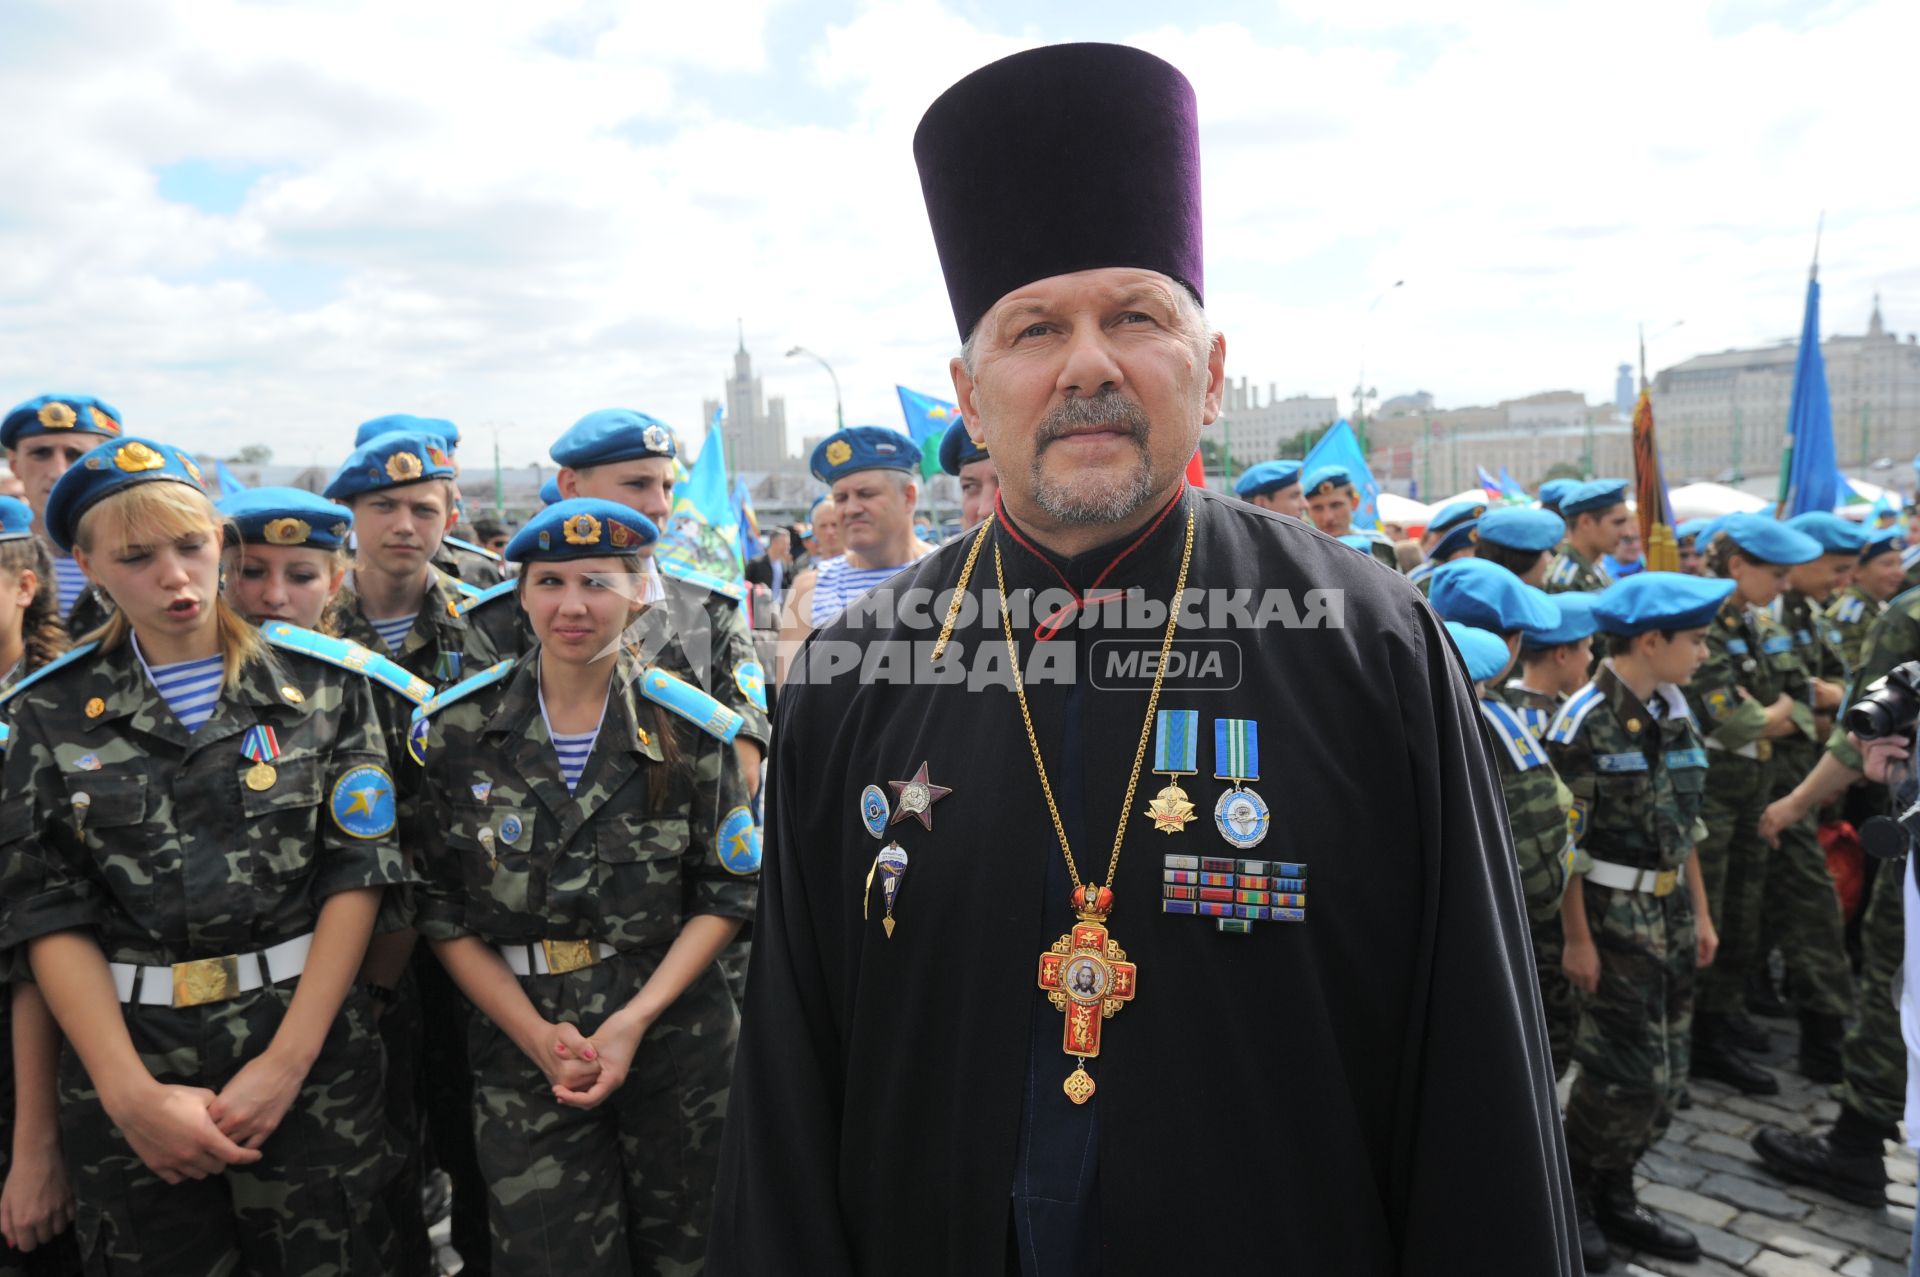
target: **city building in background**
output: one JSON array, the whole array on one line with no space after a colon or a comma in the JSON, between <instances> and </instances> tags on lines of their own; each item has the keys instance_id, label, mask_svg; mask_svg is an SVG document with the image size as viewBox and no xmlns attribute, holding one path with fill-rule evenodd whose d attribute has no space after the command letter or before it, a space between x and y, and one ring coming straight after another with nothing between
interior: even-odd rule
<instances>
[{"instance_id":1,"label":"city building in background","mask_svg":"<svg viewBox=\"0 0 1920 1277\"><path fill-rule=\"evenodd\" d=\"M762 380L754 374L751 357L745 346L742 326L732 374L725 380L723 429L731 472L773 472L805 468L792 455L787 442L785 402L782 397L764 398ZM723 406L721 401L705 400L702 409L702 431L712 421L716 408Z\"/></svg>"}]
</instances>

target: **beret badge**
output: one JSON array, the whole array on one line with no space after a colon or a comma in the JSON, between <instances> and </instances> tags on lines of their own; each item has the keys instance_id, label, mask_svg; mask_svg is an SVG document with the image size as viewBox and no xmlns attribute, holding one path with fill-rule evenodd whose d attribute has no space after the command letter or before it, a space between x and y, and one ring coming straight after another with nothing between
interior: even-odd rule
<instances>
[{"instance_id":1,"label":"beret badge","mask_svg":"<svg viewBox=\"0 0 1920 1277\"><path fill-rule=\"evenodd\" d=\"M631 545L634 539L632 532L625 524L610 521L609 534L609 542L615 549L623 549Z\"/></svg>"},{"instance_id":2,"label":"beret badge","mask_svg":"<svg viewBox=\"0 0 1920 1277\"><path fill-rule=\"evenodd\" d=\"M852 455L852 448L845 440L837 440L827 446L825 454L828 464L838 466L848 461Z\"/></svg>"},{"instance_id":3,"label":"beret badge","mask_svg":"<svg viewBox=\"0 0 1920 1277\"><path fill-rule=\"evenodd\" d=\"M122 431L121 424L96 405L90 409L95 426L99 432L110 435L119 435Z\"/></svg>"},{"instance_id":4,"label":"beret badge","mask_svg":"<svg viewBox=\"0 0 1920 1277\"><path fill-rule=\"evenodd\" d=\"M187 454L176 449L175 454L180 463L196 484L204 487L204 479L202 473L196 463Z\"/></svg>"},{"instance_id":5,"label":"beret badge","mask_svg":"<svg viewBox=\"0 0 1920 1277\"><path fill-rule=\"evenodd\" d=\"M160 454L142 442L135 440L122 445L114 454L114 465L125 473L137 473L164 468L165 460Z\"/></svg>"},{"instance_id":6,"label":"beret badge","mask_svg":"<svg viewBox=\"0 0 1920 1277\"><path fill-rule=\"evenodd\" d=\"M599 521L591 515L583 513L568 519L563 526L562 530L568 545L599 545L601 534L601 526Z\"/></svg>"},{"instance_id":7,"label":"beret badge","mask_svg":"<svg viewBox=\"0 0 1920 1277\"><path fill-rule=\"evenodd\" d=\"M389 457L385 465L386 474L389 479L398 482L419 478L425 472L420 458L412 452L400 451Z\"/></svg>"},{"instance_id":8,"label":"beret badge","mask_svg":"<svg viewBox=\"0 0 1920 1277\"><path fill-rule=\"evenodd\" d=\"M427 450L429 460L437 467L447 467L450 463L448 454L440 448L429 445Z\"/></svg>"},{"instance_id":9,"label":"beret badge","mask_svg":"<svg viewBox=\"0 0 1920 1277\"><path fill-rule=\"evenodd\" d=\"M671 438L665 429L657 425L650 425L644 430L642 438L645 447L652 452L670 455L673 450Z\"/></svg>"},{"instance_id":10,"label":"beret badge","mask_svg":"<svg viewBox=\"0 0 1920 1277\"><path fill-rule=\"evenodd\" d=\"M312 528L304 521L290 516L269 521L262 530L265 541L270 544L286 546L292 546L306 544Z\"/></svg>"},{"instance_id":11,"label":"beret badge","mask_svg":"<svg viewBox=\"0 0 1920 1277\"><path fill-rule=\"evenodd\" d=\"M75 427L78 419L75 410L68 404L56 401L45 404L38 410L37 419L45 429L71 429Z\"/></svg>"}]
</instances>

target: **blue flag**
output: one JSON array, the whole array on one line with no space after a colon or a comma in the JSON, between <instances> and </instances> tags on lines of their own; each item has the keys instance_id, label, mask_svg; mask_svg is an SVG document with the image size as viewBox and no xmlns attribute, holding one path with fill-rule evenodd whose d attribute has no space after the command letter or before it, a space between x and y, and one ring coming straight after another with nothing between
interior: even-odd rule
<instances>
[{"instance_id":1,"label":"blue flag","mask_svg":"<svg viewBox=\"0 0 1920 1277\"><path fill-rule=\"evenodd\" d=\"M896 385L909 436L921 454L921 473L924 478L940 471L939 449L948 429L959 416L957 405Z\"/></svg>"},{"instance_id":2,"label":"blue flag","mask_svg":"<svg viewBox=\"0 0 1920 1277\"><path fill-rule=\"evenodd\" d=\"M1513 498L1524 502L1530 500L1524 488L1511 476L1506 467L1503 465L1499 467L1498 478L1502 495L1508 498Z\"/></svg>"},{"instance_id":3,"label":"blue flag","mask_svg":"<svg viewBox=\"0 0 1920 1277\"><path fill-rule=\"evenodd\" d=\"M1837 465L1830 400L1819 331L1819 286L1816 275L1810 276L1802 331L1796 363L1786 444L1789 462L1781 501L1783 518L1809 512L1830 512L1851 492Z\"/></svg>"},{"instance_id":4,"label":"blue flag","mask_svg":"<svg viewBox=\"0 0 1920 1277\"><path fill-rule=\"evenodd\" d=\"M741 518L732 499L723 434L719 428L711 428L685 483L676 488L673 513L656 549L656 555L677 561L691 569L737 581L742 577L743 565L740 555Z\"/></svg>"},{"instance_id":5,"label":"blue flag","mask_svg":"<svg viewBox=\"0 0 1920 1277\"><path fill-rule=\"evenodd\" d=\"M214 466L218 490L217 497L222 498L233 495L246 489L246 485L240 482L230 471L224 462L216 459Z\"/></svg>"},{"instance_id":6,"label":"blue flag","mask_svg":"<svg viewBox=\"0 0 1920 1277\"><path fill-rule=\"evenodd\" d=\"M1490 499L1499 497L1502 493L1502 488L1499 482L1482 466L1476 466L1479 485Z\"/></svg>"},{"instance_id":7,"label":"blue flag","mask_svg":"<svg viewBox=\"0 0 1920 1277\"><path fill-rule=\"evenodd\" d=\"M1322 464L1339 464L1346 468L1354 484L1357 502L1351 525L1357 529L1375 529L1378 522L1377 508L1380 485L1372 474L1350 424L1344 418L1337 421L1309 452L1302 465L1302 474L1306 475Z\"/></svg>"}]
</instances>

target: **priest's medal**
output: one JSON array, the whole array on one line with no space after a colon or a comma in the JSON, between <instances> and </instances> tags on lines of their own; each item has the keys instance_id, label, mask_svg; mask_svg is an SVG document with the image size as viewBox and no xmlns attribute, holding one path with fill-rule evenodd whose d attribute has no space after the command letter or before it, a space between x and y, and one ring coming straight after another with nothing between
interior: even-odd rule
<instances>
[{"instance_id":1,"label":"priest's medal","mask_svg":"<svg viewBox=\"0 0 1920 1277\"><path fill-rule=\"evenodd\" d=\"M1156 724L1154 772L1168 777L1169 781L1146 807L1145 814L1152 819L1156 830L1171 834L1182 832L1185 825L1196 819L1195 808L1188 795L1177 783L1178 776L1195 774L1197 767L1197 732L1198 710L1163 710L1157 712Z\"/></svg>"},{"instance_id":2,"label":"priest's medal","mask_svg":"<svg viewBox=\"0 0 1920 1277\"><path fill-rule=\"evenodd\" d=\"M1111 939L1104 923L1113 901L1110 889L1082 886L1073 894L1080 921L1039 958L1038 986L1047 993L1052 1006L1064 1012L1063 1051L1077 1059L1076 1067L1063 1083L1063 1091L1075 1105L1083 1104L1095 1093L1096 1086L1083 1061L1099 1055L1102 1022L1113 1017L1135 994L1137 971L1118 944Z\"/></svg>"},{"instance_id":3,"label":"priest's medal","mask_svg":"<svg viewBox=\"0 0 1920 1277\"><path fill-rule=\"evenodd\" d=\"M1215 722L1216 778L1229 781L1232 786L1216 803L1214 817L1218 829L1225 841L1239 849L1249 849L1259 844L1268 832L1270 817L1266 804L1255 792L1246 787L1246 782L1259 779L1257 720L1218 718Z\"/></svg>"}]
</instances>

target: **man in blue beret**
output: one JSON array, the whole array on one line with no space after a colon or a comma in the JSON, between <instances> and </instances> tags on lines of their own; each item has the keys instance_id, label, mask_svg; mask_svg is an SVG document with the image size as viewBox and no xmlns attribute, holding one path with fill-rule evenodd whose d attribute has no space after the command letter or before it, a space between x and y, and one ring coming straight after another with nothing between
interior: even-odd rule
<instances>
[{"instance_id":1,"label":"man in blue beret","mask_svg":"<svg viewBox=\"0 0 1920 1277\"><path fill-rule=\"evenodd\" d=\"M1637 523L1630 519L1619 539L1614 550L1601 558L1601 566L1611 580L1619 580L1646 570L1646 566L1640 533Z\"/></svg>"},{"instance_id":2,"label":"man in blue beret","mask_svg":"<svg viewBox=\"0 0 1920 1277\"><path fill-rule=\"evenodd\" d=\"M1700 539L1702 534L1714 521L1708 518L1696 518L1680 522L1674 529L1679 557L1679 571L1693 575L1703 575L1703 553L1705 548Z\"/></svg>"},{"instance_id":3,"label":"man in blue beret","mask_svg":"<svg viewBox=\"0 0 1920 1277\"><path fill-rule=\"evenodd\" d=\"M380 435L397 431L426 435L438 442L438 460L450 468L454 476L450 483L456 514L456 527L464 516L464 506L458 487L459 465L456 454L461 435L457 425L449 420L395 412L371 419L356 428L355 447L360 447ZM451 529L443 538L432 560L436 567L467 583L484 589L507 579L509 574L498 552L473 539L457 536Z\"/></svg>"},{"instance_id":4,"label":"man in blue beret","mask_svg":"<svg viewBox=\"0 0 1920 1277\"><path fill-rule=\"evenodd\" d=\"M1572 590L1593 592L1604 589L1613 582L1601 562L1617 548L1633 517L1626 503L1629 484L1622 480L1596 480L1576 485L1563 495L1559 512L1567 523L1567 539L1549 568L1544 588L1553 593Z\"/></svg>"},{"instance_id":5,"label":"man in blue beret","mask_svg":"<svg viewBox=\"0 0 1920 1277\"><path fill-rule=\"evenodd\" d=\"M1901 591L1904 569L1900 558L1905 539L1896 525L1870 533L1860 552L1851 582L1834 600L1827 613L1827 620L1837 636L1836 641L1849 674L1857 670L1862 658L1865 638L1870 626Z\"/></svg>"},{"instance_id":6,"label":"man in blue beret","mask_svg":"<svg viewBox=\"0 0 1920 1277\"><path fill-rule=\"evenodd\" d=\"M1343 464L1323 463L1306 472L1302 482L1303 496L1313 523L1324 533L1337 539L1352 536L1365 537L1368 543L1367 552L1387 566L1400 570L1393 541L1377 530L1357 529L1352 526L1352 520L1358 506L1358 493L1348 470Z\"/></svg>"},{"instance_id":7,"label":"man in blue beret","mask_svg":"<svg viewBox=\"0 0 1920 1277\"><path fill-rule=\"evenodd\" d=\"M1548 597L1557 610L1558 620L1547 626L1527 628L1522 632L1519 659L1515 674L1506 683L1502 693L1531 729L1542 735L1565 700L1586 683L1592 666L1592 636L1597 628L1592 609L1594 596L1574 591Z\"/></svg>"},{"instance_id":8,"label":"man in blue beret","mask_svg":"<svg viewBox=\"0 0 1920 1277\"><path fill-rule=\"evenodd\" d=\"M1464 501L1453 503L1439 511L1429 523L1421 539L1421 547L1427 557L1408 574L1410 580L1425 593L1432 573L1441 566L1453 560L1473 555L1477 525L1487 510L1485 501Z\"/></svg>"},{"instance_id":9,"label":"man in blue beret","mask_svg":"<svg viewBox=\"0 0 1920 1277\"><path fill-rule=\"evenodd\" d=\"M1566 494L1579 485L1581 481L1567 478L1557 478L1544 481L1538 489L1538 499L1541 508L1557 515L1564 515L1560 505Z\"/></svg>"},{"instance_id":10,"label":"man in blue beret","mask_svg":"<svg viewBox=\"0 0 1920 1277\"><path fill-rule=\"evenodd\" d=\"M1204 313L1197 115L1191 84L1160 58L1118 45L1076 44L1023 51L970 75L932 104L914 142L956 324L955 401L996 460L1000 500L975 532L926 556L811 634L783 688L770 771L755 960L730 1094L707 1271L713 1277L793 1272L904 1274L1232 1273L1275 1270L1367 1277L1446 1271L1571 1275L1577 1246L1528 935L1484 722L1443 625L1406 582L1311 529L1184 480L1205 424L1219 415L1227 347ZM1236 1138L1194 1115L1204 1097L1269 1095L1339 1098L1286 1105L1286 1138ZM1285 1228L1170 1227L1168 1206L1191 1199L1194 1168L1205 1167L1205 1210L1223 1221L1287 1217ZM1284 778L1284 819L1267 809L1262 777Z\"/></svg>"},{"instance_id":11,"label":"man in blue beret","mask_svg":"<svg viewBox=\"0 0 1920 1277\"><path fill-rule=\"evenodd\" d=\"M1259 462L1247 469L1234 483L1235 494L1251 504L1297 518L1306 518L1306 502L1300 482L1302 462L1284 459Z\"/></svg>"},{"instance_id":12,"label":"man in blue beret","mask_svg":"<svg viewBox=\"0 0 1920 1277\"><path fill-rule=\"evenodd\" d=\"M1571 877L1562 908L1565 974L1585 994L1572 1053L1580 1065L1567 1105L1564 1124L1580 1213L1582 1250L1590 1273L1609 1264L1608 1242L1680 1262L1699 1258L1698 1240L1639 1203L1633 1180L1636 1163L1666 1131L1686 1084L1695 970L1712 962L1719 947L1694 846L1706 835L1700 811L1707 752L1682 689L1706 656L1705 633L1734 585L1671 573L1647 571L1599 593L1592 609L1607 652L1592 681L1568 699L1548 729L1545 748L1574 797L1573 836L1586 861Z\"/></svg>"},{"instance_id":13,"label":"man in blue beret","mask_svg":"<svg viewBox=\"0 0 1920 1277\"><path fill-rule=\"evenodd\" d=\"M992 458L984 446L974 441L962 417L954 421L942 439L939 456L943 471L958 478L961 491L962 527L972 527L978 524L992 508L998 492L998 477Z\"/></svg>"},{"instance_id":14,"label":"man in blue beret","mask_svg":"<svg viewBox=\"0 0 1920 1277\"><path fill-rule=\"evenodd\" d=\"M1506 568L1530 585L1542 588L1555 550L1565 534L1565 525L1561 517L1547 510L1518 506L1503 506L1488 512L1481 517L1474 531L1474 554Z\"/></svg>"},{"instance_id":15,"label":"man in blue beret","mask_svg":"<svg viewBox=\"0 0 1920 1277\"><path fill-rule=\"evenodd\" d=\"M90 395L48 394L31 399L13 407L0 424L0 448L4 448L9 468L22 485L24 498L33 511L37 527L43 527L47 498L58 479L94 446L123 433L120 410ZM78 564L41 533L52 557L57 604L70 634L77 638L100 626L112 613L112 605L103 592L91 586Z\"/></svg>"}]
</instances>

